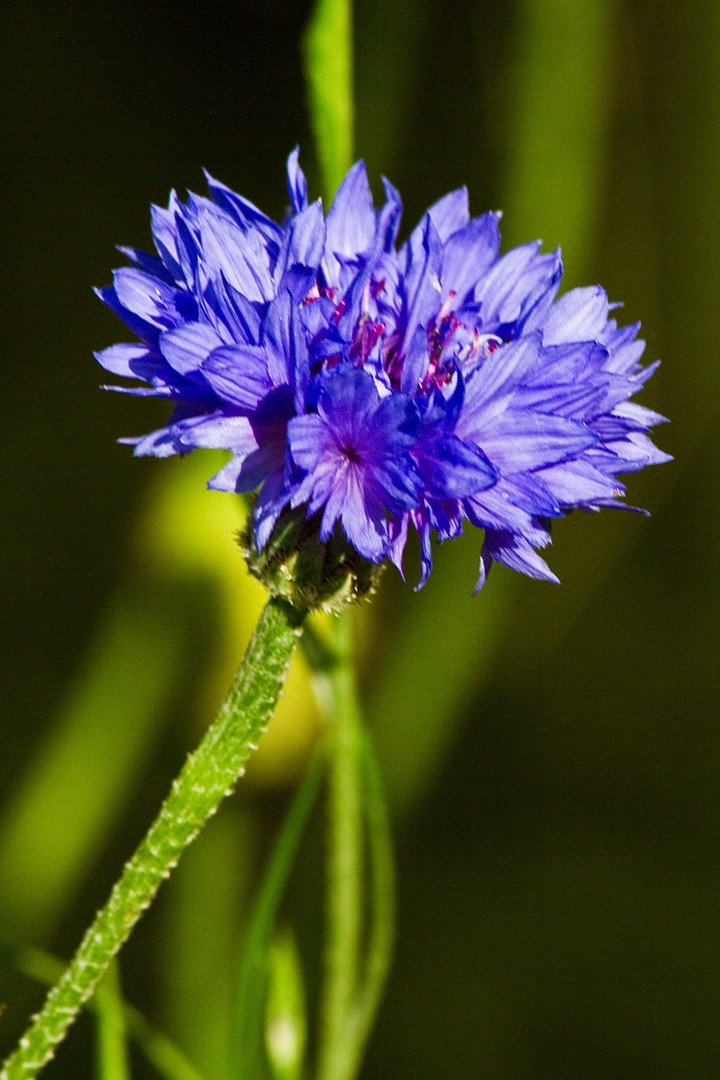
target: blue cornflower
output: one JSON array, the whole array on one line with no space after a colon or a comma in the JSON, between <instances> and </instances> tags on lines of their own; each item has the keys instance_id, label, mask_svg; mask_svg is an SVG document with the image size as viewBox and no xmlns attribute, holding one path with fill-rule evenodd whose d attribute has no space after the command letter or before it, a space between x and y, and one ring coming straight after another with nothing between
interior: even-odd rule
<instances>
[{"instance_id":1,"label":"blue cornflower","mask_svg":"<svg viewBox=\"0 0 720 1080\"><path fill-rule=\"evenodd\" d=\"M422 489L422 478L410 452L416 442L419 418L411 399L403 394L381 397L371 374L351 365L343 365L333 379L327 380L318 397L317 411L297 416L290 421L288 435L290 458L304 475L292 494L292 506L307 504L309 515L321 511L320 541L328 540L338 519L351 543L360 554L377 563L386 555L388 541L386 512L402 511L416 506Z\"/></svg>"},{"instance_id":2,"label":"blue cornflower","mask_svg":"<svg viewBox=\"0 0 720 1080\"><path fill-rule=\"evenodd\" d=\"M464 188L435 203L403 245L396 247L402 201L386 180L384 204L376 211L363 163L351 168L326 216L320 201L310 204L296 150L288 160L289 215L280 226L249 202L208 176L209 199L190 194L184 204L172 192L168 209L152 208L152 229L157 255L122 248L134 265L115 272L113 285L98 292L142 342L106 348L97 358L110 372L139 379L148 385L114 390L168 398L175 407L166 427L131 442L137 454L164 456L203 447L224 448L232 456L208 486L224 491L259 491L253 517L255 547L262 551L284 511L316 519L320 543L340 530L355 550L373 564L389 557L401 571L410 526L420 535L423 584L431 570L433 532L441 542L461 534L465 520L485 531L478 588L495 560L532 576L556 580L537 551L550 543L549 523L572 509L623 505L619 475L669 458L655 448L645 432L664 418L629 401L656 367L641 368L637 325L619 329L601 288L576 289L557 299L562 272L559 252L544 254L535 242L500 255L499 215L492 212L471 220Z\"/></svg>"}]
</instances>

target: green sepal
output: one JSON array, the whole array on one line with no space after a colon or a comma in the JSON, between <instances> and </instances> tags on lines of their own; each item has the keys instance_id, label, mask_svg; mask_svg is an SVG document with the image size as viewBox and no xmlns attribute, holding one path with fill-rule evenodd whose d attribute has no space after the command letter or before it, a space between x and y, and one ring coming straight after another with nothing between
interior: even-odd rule
<instances>
[{"instance_id":1,"label":"green sepal","mask_svg":"<svg viewBox=\"0 0 720 1080\"><path fill-rule=\"evenodd\" d=\"M283 598L299 611L306 612L316 610L338 613L349 605L371 595L377 588L382 568L359 555L338 527L325 542L319 539L320 515L307 519L303 507L283 512L263 550L258 551L254 541L251 516L237 539L251 573L265 585L271 595Z\"/></svg>"}]
</instances>

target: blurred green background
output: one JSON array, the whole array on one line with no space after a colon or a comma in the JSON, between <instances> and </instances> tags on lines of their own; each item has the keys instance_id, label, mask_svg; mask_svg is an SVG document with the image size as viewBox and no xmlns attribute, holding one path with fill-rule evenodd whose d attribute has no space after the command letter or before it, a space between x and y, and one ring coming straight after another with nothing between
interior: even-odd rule
<instances>
[{"instance_id":1,"label":"blurred green background","mask_svg":"<svg viewBox=\"0 0 720 1080\"><path fill-rule=\"evenodd\" d=\"M677 461L629 479L629 501L653 510L651 520L610 512L560 523L549 559L563 586L541 585L497 568L482 596L472 599L480 537L440 549L431 583L417 596L388 571L381 594L361 619L362 687L393 809L402 896L397 958L363 1080L627 1080L709 1080L720 1075L720 735L717 718L720 507L718 342L720 338L720 7L711 0L457 2L357 0L356 15L357 146L377 190L384 172L404 194L406 233L431 201L466 182L474 212L502 207L505 245L537 237L563 248L567 286L601 282L629 320L643 319L647 361L665 361L641 401L673 418L656 439ZM114 439L158 426L162 406L100 393L92 351L123 338L123 329L89 291L122 262L113 244L149 245L148 203L166 201L169 188L202 190L202 166L279 218L285 209L284 158L299 141L313 192L318 188L298 48L310 3L209 0L201 5L5 0L0 71L3 448L1 524L0 942L31 942L68 957L222 696L261 603L232 543L241 512L232 498L202 490L217 462L201 455L179 462L136 461ZM207 1077L226 1080L224 1043L247 904L319 723L300 662L279 716L238 795L225 806L134 935L120 965L125 995L172 1035ZM316 989L323 839L319 814L302 849L286 908L307 960L308 996ZM0 971L0 1048L9 1049L43 992L8 964ZM94 1027L85 1017L46 1074L58 1079L91 1076ZM157 1075L138 1057L132 1076Z\"/></svg>"}]
</instances>

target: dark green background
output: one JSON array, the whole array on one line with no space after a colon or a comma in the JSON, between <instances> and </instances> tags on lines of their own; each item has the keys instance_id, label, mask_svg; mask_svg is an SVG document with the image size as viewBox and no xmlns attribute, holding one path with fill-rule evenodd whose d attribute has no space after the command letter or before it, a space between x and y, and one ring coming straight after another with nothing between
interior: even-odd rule
<instances>
[{"instance_id":1,"label":"dark green background","mask_svg":"<svg viewBox=\"0 0 720 1080\"><path fill-rule=\"evenodd\" d=\"M651 520L611 512L561 522L548 560L564 582L558 589L495 570L485 593L472 599L480 537L440 550L431 584L418 596L389 575L364 631L363 687L396 813L402 905L395 971L362 1076L420 1080L709 1080L720 1075L720 735L717 722L720 461L717 424L720 323L720 7L711 0L601 3L558 0L446 4L360 0L356 11L357 156L365 156L376 191L385 172L404 194L406 230L445 191L467 182L474 212L503 207L506 243L542 237L563 247L568 285L599 282L644 326L648 358L665 361L641 400L673 418L656 439L676 462L629 478L629 501L653 510ZM310 10L304 2L195 4L9 2L4 5L0 81L2 269L0 334L2 399L0 795L13 800L116 596L128 593L146 633L174 641L175 691L156 710L168 720L67 902L45 921L36 941L66 956L152 814L184 753L196 739L188 708L216 639L214 585L199 578L177 587L129 551L134 522L165 462L135 462L114 438L159 424L161 408L100 393L92 352L124 336L90 291L119 263L114 243L148 246L148 202L165 202L169 187L202 189L201 166L280 217L285 206L284 158L298 141L314 192L319 184L305 110L298 41ZM221 1042L222 1019L209 991L232 971L234 939L221 937L241 916L250 885L243 863L258 869L287 796L283 790L259 788L234 800L196 862L196 921L183 932L171 889L137 932L122 966L126 993L186 1045L210 1078L223 1072L199 1047ZM320 832L306 843L288 909L310 954L318 923ZM0 1047L9 1047L40 991L6 970L1 987ZM47 1076L90 1076L92 1024L83 1020ZM166 923L212 968L195 979L166 948ZM210 898L220 879L229 901L215 934ZM0 912L1 937L23 933ZM152 1075L139 1060L134 1076Z\"/></svg>"}]
</instances>

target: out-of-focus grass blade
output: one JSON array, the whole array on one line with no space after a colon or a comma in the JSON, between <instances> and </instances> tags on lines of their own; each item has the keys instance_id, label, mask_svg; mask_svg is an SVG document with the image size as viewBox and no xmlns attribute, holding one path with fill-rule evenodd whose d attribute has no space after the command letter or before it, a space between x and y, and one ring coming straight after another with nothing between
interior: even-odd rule
<instances>
[{"instance_id":1,"label":"out-of-focus grass blade","mask_svg":"<svg viewBox=\"0 0 720 1080\"><path fill-rule=\"evenodd\" d=\"M547 247L562 243L565 271L563 289L598 279L593 270L593 251L601 223L601 199L614 171L628 169L621 159L608 163L608 137L617 76L621 75L620 13L614 0L590 0L580 5L568 0L524 0L518 11L517 62L511 66L514 78L507 83L511 102L511 151L505 187L503 237L510 245L543 236ZM552 656L581 617L591 597L608 578L623 551L634 541L640 522L624 514L622 520L588 521L578 514L555 530L561 552L549 561L558 570L561 557L569 568L559 576L571 587L550 592L539 611L541 629L530 607L514 645L538 660ZM647 250L643 250L635 273L632 265L642 246L636 240L649 227L642 221L648 207L639 206L634 236L624 256L623 274L631 281L639 274L648 282L654 272L647 265ZM633 145L626 150L634 171L652 170L645 145ZM642 314L651 322L654 299L651 286L643 297ZM573 533L582 535L573 549L569 540ZM512 596L518 596L520 585L513 581ZM602 558L597 557L597 543L602 543ZM626 321L632 321L637 313L631 310Z\"/></svg>"},{"instance_id":2,"label":"out-of-focus grass blade","mask_svg":"<svg viewBox=\"0 0 720 1080\"><path fill-rule=\"evenodd\" d=\"M5 813L0 841L0 904L3 938L41 939L64 906L106 832L122 810L130 786L154 739L156 719L173 683L180 660L185 629L171 594L149 595L147 590L130 589L111 607L92 647L92 652L61 711L55 727Z\"/></svg>"},{"instance_id":3,"label":"out-of-focus grass blade","mask_svg":"<svg viewBox=\"0 0 720 1080\"><path fill-rule=\"evenodd\" d=\"M155 737L164 706L188 680L187 653L202 621L216 621L210 632L218 641L204 687L196 688L204 723L225 693L263 603L263 588L249 576L233 538L243 518L236 500L206 492L204 480L213 472L214 459L209 453L179 462L165 462L161 480L152 490L131 546L131 580L113 601L90 648L90 654L30 770L4 811L0 835L0 935L7 940L41 940L51 929L125 803ZM303 665L296 660L273 726L291 729L288 740L266 738L255 769L262 782L282 783L296 775L314 733L316 712Z\"/></svg>"},{"instance_id":4,"label":"out-of-focus grass blade","mask_svg":"<svg viewBox=\"0 0 720 1080\"><path fill-rule=\"evenodd\" d=\"M516 37L518 61L512 68L512 106L507 121L512 149L505 184L503 235L504 247L543 235L552 243L561 237L576 266L586 260L597 209L607 111L605 66L612 6L611 0L589 0L588 4L574 5L567 0L526 0L520 7ZM493 643L499 641L507 603L512 590L510 571L496 570L480 596L470 596L482 536L469 528L467 538L440 549L429 584L422 593L403 604L399 624L388 633L387 661L373 679L368 710L380 759L394 764L387 772L388 796L396 813L408 808L441 764L485 669L491 664Z\"/></svg>"},{"instance_id":5,"label":"out-of-focus grass blade","mask_svg":"<svg viewBox=\"0 0 720 1080\"><path fill-rule=\"evenodd\" d=\"M310 114L323 181L324 199L331 199L352 162L354 132L352 0L318 0L304 40L305 71L310 103Z\"/></svg>"},{"instance_id":6,"label":"out-of-focus grass blade","mask_svg":"<svg viewBox=\"0 0 720 1080\"><path fill-rule=\"evenodd\" d=\"M384 794L384 787L369 734L363 729L362 736L363 777L365 794L364 809L367 829L369 878L368 895L369 910L366 957L355 1017L355 1037L362 1048L366 1044L381 1002L392 958L395 937L396 903L394 862L388 812Z\"/></svg>"},{"instance_id":7,"label":"out-of-focus grass blade","mask_svg":"<svg viewBox=\"0 0 720 1080\"><path fill-rule=\"evenodd\" d=\"M307 1037L307 1023L304 984L300 959L293 934L289 928L276 933L272 943L269 962L270 970L265 1023L265 1045L274 1080L301 1080Z\"/></svg>"},{"instance_id":8,"label":"out-of-focus grass blade","mask_svg":"<svg viewBox=\"0 0 720 1080\"><path fill-rule=\"evenodd\" d=\"M293 800L271 854L270 859L251 918L243 949L239 979L230 1073L233 1080L263 1076L264 1062L262 1040L268 973L268 952L279 909L292 867L297 849L311 811L318 795L324 770L324 758L320 753L308 770Z\"/></svg>"},{"instance_id":9,"label":"out-of-focus grass blade","mask_svg":"<svg viewBox=\"0 0 720 1080\"><path fill-rule=\"evenodd\" d=\"M217 621L210 629L213 648L208 670L202 673L202 685L196 689L198 737L224 698L267 597L264 587L248 573L235 539L246 517L243 502L224 493L208 492L205 481L223 463L224 455L201 452L186 458L163 460L162 484L157 486L140 523L138 547L142 558L180 581L196 582L200 578L216 591L218 600ZM318 719L306 669L296 649L282 697L269 727L249 765L249 778L264 786L290 786L302 771L315 734ZM187 684L187 671L181 674L183 686Z\"/></svg>"},{"instance_id":10,"label":"out-of-focus grass blade","mask_svg":"<svg viewBox=\"0 0 720 1080\"><path fill-rule=\"evenodd\" d=\"M202 1074L187 1060L179 1049L161 1032L150 1024L138 1010L120 998L120 1002L128 1035L148 1061L164 1080L203 1080ZM21 948L2 955L2 961L27 977L45 986L52 986L63 973L65 965L54 956L36 948ZM117 1000L119 991L101 984L88 1005L89 1011L94 1012L103 1007L101 999L110 992Z\"/></svg>"},{"instance_id":11,"label":"out-of-focus grass blade","mask_svg":"<svg viewBox=\"0 0 720 1080\"><path fill-rule=\"evenodd\" d=\"M507 214L503 222L503 240L511 245L542 237L552 248L561 243L573 278L585 270L595 237L598 206L603 177L611 86L608 77L614 0L585 0L581 5L569 0L525 0L518 5L516 63L512 65L514 94L509 121L508 158L503 206Z\"/></svg>"},{"instance_id":12,"label":"out-of-focus grass blade","mask_svg":"<svg viewBox=\"0 0 720 1080\"><path fill-rule=\"evenodd\" d=\"M195 1061L200 1061L216 1079L226 1075L228 1031L234 1013L235 957L243 904L254 863L255 820L251 812L234 804L225 807L206 829L201 842L189 849L169 886L164 918L162 965L164 1025ZM194 688L199 733L222 700L265 601L265 590L247 571L234 538L243 521L243 510L237 499L205 490L205 480L220 465L208 453L163 463L164 481L141 525L143 547L158 566L171 566L179 577L192 580L200 574L218 587L220 599L217 624L210 632L215 643L209 669L202 674L202 685ZM293 782L305 764L316 731L317 713L302 658L294 656L283 696L270 726L250 764L244 787L282 788Z\"/></svg>"},{"instance_id":13,"label":"out-of-focus grass blade","mask_svg":"<svg viewBox=\"0 0 720 1080\"><path fill-rule=\"evenodd\" d=\"M101 985L103 992L98 994L96 1004L97 1028L97 1080L130 1080L130 1072L128 1054L126 1021L121 989L118 965L116 960L110 966Z\"/></svg>"},{"instance_id":14,"label":"out-of-focus grass blade","mask_svg":"<svg viewBox=\"0 0 720 1080\"><path fill-rule=\"evenodd\" d=\"M162 916L162 938L163 954L161 1012L163 1026L176 1043L215 1080L222 1080L228 1075L227 1048L231 1035L234 1000L236 942L242 927L243 901L249 889L249 878L255 861L253 849L256 834L253 818L244 807L233 802L223 808L204 830L201 841L188 850L169 884Z\"/></svg>"}]
</instances>

